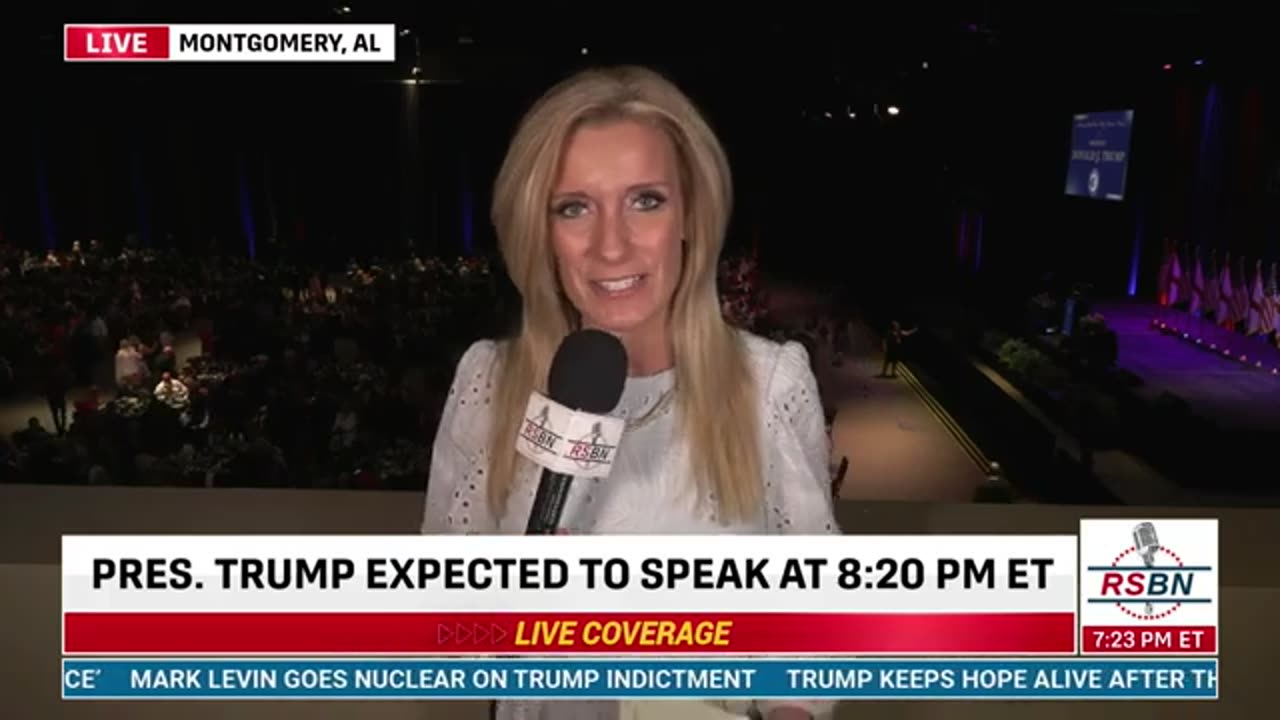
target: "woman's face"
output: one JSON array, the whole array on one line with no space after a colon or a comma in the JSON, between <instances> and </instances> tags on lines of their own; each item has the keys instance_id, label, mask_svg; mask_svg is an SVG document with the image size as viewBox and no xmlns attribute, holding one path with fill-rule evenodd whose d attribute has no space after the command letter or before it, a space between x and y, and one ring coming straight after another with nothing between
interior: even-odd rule
<instances>
[{"instance_id":1,"label":"woman's face","mask_svg":"<svg viewBox=\"0 0 1280 720\"><path fill-rule=\"evenodd\" d=\"M582 316L584 326L611 332L626 341L665 342L668 310L681 274L684 215L676 152L670 138L659 128L632 120L585 126L569 138L551 200L551 237L563 290Z\"/></svg>"}]
</instances>

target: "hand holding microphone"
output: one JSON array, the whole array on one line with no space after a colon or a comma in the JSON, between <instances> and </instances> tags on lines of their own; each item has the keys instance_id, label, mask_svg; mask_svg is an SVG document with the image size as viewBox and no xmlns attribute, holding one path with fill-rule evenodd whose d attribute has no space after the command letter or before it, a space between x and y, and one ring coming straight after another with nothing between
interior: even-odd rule
<instances>
[{"instance_id":1,"label":"hand holding microphone","mask_svg":"<svg viewBox=\"0 0 1280 720\"><path fill-rule=\"evenodd\" d=\"M620 400L625 383L627 360L624 347L613 335L596 330L584 330L567 335L555 354L548 377L548 398L536 392L531 396L517 441L517 451L543 469L525 534L556 534L574 477L606 477L612 465L625 425L625 420L606 416Z\"/></svg>"}]
</instances>

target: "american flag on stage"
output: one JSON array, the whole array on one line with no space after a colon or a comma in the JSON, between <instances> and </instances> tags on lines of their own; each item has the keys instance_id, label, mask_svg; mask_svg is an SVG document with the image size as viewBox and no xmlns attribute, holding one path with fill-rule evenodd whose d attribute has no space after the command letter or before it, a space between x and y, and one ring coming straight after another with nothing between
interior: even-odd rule
<instances>
[{"instance_id":1,"label":"american flag on stage","mask_svg":"<svg viewBox=\"0 0 1280 720\"><path fill-rule=\"evenodd\" d=\"M1218 293L1219 297L1216 313L1216 319L1218 324L1230 327L1235 324L1233 304L1234 293L1232 286L1230 254L1228 251L1225 256L1219 271L1218 283L1219 287Z\"/></svg>"},{"instance_id":2,"label":"american flag on stage","mask_svg":"<svg viewBox=\"0 0 1280 720\"><path fill-rule=\"evenodd\" d=\"M1200 250L1198 246L1194 251L1194 267L1192 275L1189 312L1195 315L1200 315L1203 308L1203 300L1205 281L1203 269L1200 257Z\"/></svg>"},{"instance_id":3,"label":"american flag on stage","mask_svg":"<svg viewBox=\"0 0 1280 720\"><path fill-rule=\"evenodd\" d=\"M1270 334L1271 327L1266 321L1267 312L1271 306L1270 300L1265 293L1263 277L1263 271L1262 260L1257 260L1250 296L1250 301L1246 327L1247 334L1252 335Z\"/></svg>"},{"instance_id":4,"label":"american flag on stage","mask_svg":"<svg viewBox=\"0 0 1280 720\"><path fill-rule=\"evenodd\" d=\"M1280 286L1278 286L1278 267L1279 263L1273 261L1265 293L1266 297L1266 319L1268 331L1275 332L1280 329L1277 325L1280 321ZM1276 332L1276 341L1280 345L1280 332Z\"/></svg>"},{"instance_id":5,"label":"american flag on stage","mask_svg":"<svg viewBox=\"0 0 1280 720\"><path fill-rule=\"evenodd\" d=\"M1172 254L1169 269L1167 299L1167 305L1174 306L1186 297L1184 290L1184 280L1180 257L1176 247L1171 250Z\"/></svg>"},{"instance_id":6,"label":"american flag on stage","mask_svg":"<svg viewBox=\"0 0 1280 720\"><path fill-rule=\"evenodd\" d=\"M1219 303L1219 277L1216 250L1211 252L1206 272L1207 277L1202 305L1206 315L1217 315Z\"/></svg>"},{"instance_id":7,"label":"american flag on stage","mask_svg":"<svg viewBox=\"0 0 1280 720\"><path fill-rule=\"evenodd\" d=\"M1247 272L1245 259L1242 257L1237 260L1237 273L1235 277L1235 294L1233 300L1233 325L1241 323L1247 324L1251 300L1251 290Z\"/></svg>"}]
</instances>

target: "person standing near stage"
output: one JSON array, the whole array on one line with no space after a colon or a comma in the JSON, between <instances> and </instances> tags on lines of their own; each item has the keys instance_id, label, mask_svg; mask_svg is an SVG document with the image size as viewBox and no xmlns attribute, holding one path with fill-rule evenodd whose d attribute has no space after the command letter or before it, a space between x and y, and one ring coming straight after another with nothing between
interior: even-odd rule
<instances>
[{"instance_id":1,"label":"person standing near stage","mask_svg":"<svg viewBox=\"0 0 1280 720\"><path fill-rule=\"evenodd\" d=\"M890 324L889 330L883 342L884 362L880 378L896 378L897 367L901 359L902 348L905 338L917 332L916 328L908 330L903 329L898 321L894 320Z\"/></svg>"},{"instance_id":2,"label":"person standing near stage","mask_svg":"<svg viewBox=\"0 0 1280 720\"><path fill-rule=\"evenodd\" d=\"M49 407L55 430L58 436L64 436L68 430L67 413L67 394L71 384L70 371L64 361L51 352L46 352L41 356L44 363L44 394Z\"/></svg>"}]
</instances>

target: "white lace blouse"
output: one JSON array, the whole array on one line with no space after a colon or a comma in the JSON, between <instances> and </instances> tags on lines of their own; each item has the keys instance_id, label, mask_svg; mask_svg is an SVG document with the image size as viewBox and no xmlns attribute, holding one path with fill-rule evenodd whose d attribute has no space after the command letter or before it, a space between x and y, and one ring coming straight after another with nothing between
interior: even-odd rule
<instances>
[{"instance_id":1,"label":"white lace blouse","mask_svg":"<svg viewBox=\"0 0 1280 720\"><path fill-rule=\"evenodd\" d=\"M686 481L685 458L675 426L674 403L664 402L673 386L673 371L628 379L614 415L633 419L635 426L626 431L608 479L574 482L565 508L562 525L574 534L838 534L830 493L829 448L821 402L805 348L797 342L781 344L742 332L742 336L761 392L757 412L760 419L766 504L759 516L747 522L724 524L717 517L713 496L703 496ZM526 467L517 478L506 511L499 518L489 511L486 492L487 446L497 345L488 339L472 345L460 360L434 444L422 530L426 534L523 534L540 475L536 467ZM614 720L618 702L500 702L497 720ZM811 712L827 712L830 703L805 704ZM761 700L758 708L766 711L772 704Z\"/></svg>"}]
</instances>

